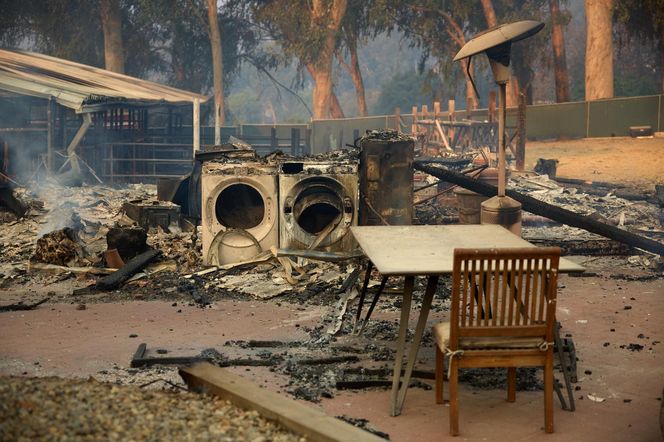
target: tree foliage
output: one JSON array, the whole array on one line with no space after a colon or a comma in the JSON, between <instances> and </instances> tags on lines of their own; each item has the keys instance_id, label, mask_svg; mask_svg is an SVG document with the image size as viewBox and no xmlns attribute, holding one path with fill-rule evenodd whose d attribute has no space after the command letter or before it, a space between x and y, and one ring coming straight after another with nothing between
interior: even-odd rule
<instances>
[{"instance_id":1,"label":"tree foliage","mask_svg":"<svg viewBox=\"0 0 664 442\"><path fill-rule=\"evenodd\" d=\"M224 87L227 95L232 93L233 81L240 82L242 93L231 102L237 107L253 92L253 98L246 110L236 113L248 121L261 99L270 100L276 112L300 119L308 104L293 110L294 103L313 102L321 98L312 89L312 75L327 71L321 78L330 83L331 103L340 102L344 107L360 109L365 106L375 112L391 112L396 104L404 110L425 100L462 99L473 92L462 65L451 60L464 42L489 26L483 9L487 0L344 0L345 11L336 30L330 33L330 20L335 0L223 0L218 13L223 45ZM211 48L207 31L206 0L118 0L121 9L125 70L127 74L157 80L180 88L206 93L212 90ZM3 0L0 18L0 46L18 47L97 66L104 66L104 45L98 0ZM617 49L615 88L618 95L651 93L664 90L664 8L661 0L614 0L614 41ZM543 21L548 26L536 36L513 47L512 68L522 87L537 87L531 94L545 100L553 98L549 0L488 0L499 24L528 18ZM585 21L576 19L569 39L567 59L573 98L583 98ZM494 86L484 56L473 58L475 81L483 101ZM375 63L390 56L367 54L367 48L380 52L389 43L380 44L387 34L399 39L404 52L389 54L397 60L387 65ZM560 0L576 16L583 16L583 0ZM322 14L313 14L314 5L322 6ZM561 18L566 25L572 16L567 12ZM247 64L257 71L247 77ZM360 95L366 95L365 103L361 104ZM548 76L549 85L539 79Z\"/></svg>"}]
</instances>

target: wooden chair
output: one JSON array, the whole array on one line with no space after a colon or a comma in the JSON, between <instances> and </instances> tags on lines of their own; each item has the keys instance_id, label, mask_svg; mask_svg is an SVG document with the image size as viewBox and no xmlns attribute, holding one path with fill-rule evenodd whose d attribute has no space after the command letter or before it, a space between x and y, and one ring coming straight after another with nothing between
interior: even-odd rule
<instances>
[{"instance_id":1,"label":"wooden chair","mask_svg":"<svg viewBox=\"0 0 664 442\"><path fill-rule=\"evenodd\" d=\"M442 403L443 393L443 360L446 355L448 360L450 435L459 435L458 382L458 369L468 367L507 367L508 381L507 401L514 402L516 394L516 367L529 366L544 366L544 396L545 432L553 433L553 356L557 282L557 276L560 252L560 248L520 248L515 249L457 249L454 254L453 283L450 322L435 325L433 330L436 341L436 403Z\"/></svg>"}]
</instances>

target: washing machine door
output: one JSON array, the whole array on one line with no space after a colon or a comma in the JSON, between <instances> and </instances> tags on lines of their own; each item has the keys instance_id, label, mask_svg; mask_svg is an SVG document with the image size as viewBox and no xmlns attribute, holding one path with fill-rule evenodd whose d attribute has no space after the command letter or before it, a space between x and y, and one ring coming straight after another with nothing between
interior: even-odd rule
<instances>
[{"instance_id":1,"label":"washing machine door","mask_svg":"<svg viewBox=\"0 0 664 442\"><path fill-rule=\"evenodd\" d=\"M205 201L206 225L214 237L208 250L207 262L211 265L222 265L233 262L239 262L251 259L262 252L272 242L271 238L276 235L276 179L272 175L253 178L234 178L220 182Z\"/></svg>"},{"instance_id":2,"label":"washing machine door","mask_svg":"<svg viewBox=\"0 0 664 442\"><path fill-rule=\"evenodd\" d=\"M283 217L290 239L308 248L327 247L339 241L347 234L355 213L353 200L341 184L336 180L330 177L311 177L300 181L291 188L283 202Z\"/></svg>"}]
</instances>

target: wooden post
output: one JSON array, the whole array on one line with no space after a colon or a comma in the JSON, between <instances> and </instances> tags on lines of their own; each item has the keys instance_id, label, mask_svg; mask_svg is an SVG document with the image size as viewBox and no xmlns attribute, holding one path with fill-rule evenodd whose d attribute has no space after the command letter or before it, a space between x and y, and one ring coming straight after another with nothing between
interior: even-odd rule
<instances>
[{"instance_id":1,"label":"wooden post","mask_svg":"<svg viewBox=\"0 0 664 442\"><path fill-rule=\"evenodd\" d=\"M400 130L400 124L401 118L400 107L397 106L395 109L395 129L398 133Z\"/></svg>"},{"instance_id":2,"label":"wooden post","mask_svg":"<svg viewBox=\"0 0 664 442\"><path fill-rule=\"evenodd\" d=\"M53 172L53 160L54 138L54 129L55 115L54 102L50 97L47 103L47 149L46 166L48 173Z\"/></svg>"},{"instance_id":3,"label":"wooden post","mask_svg":"<svg viewBox=\"0 0 664 442\"><path fill-rule=\"evenodd\" d=\"M193 139L193 157L200 149L200 99L194 97L193 104L193 117L192 121Z\"/></svg>"},{"instance_id":4,"label":"wooden post","mask_svg":"<svg viewBox=\"0 0 664 442\"><path fill-rule=\"evenodd\" d=\"M427 119L429 117L428 106L428 105L424 104L426 105L422 105L422 117L423 119Z\"/></svg>"},{"instance_id":5,"label":"wooden post","mask_svg":"<svg viewBox=\"0 0 664 442\"><path fill-rule=\"evenodd\" d=\"M516 169L519 171L523 171L525 167L526 130L526 112L527 108L526 103L526 95L524 90L519 93L518 108L517 137L516 156Z\"/></svg>"},{"instance_id":6,"label":"wooden post","mask_svg":"<svg viewBox=\"0 0 664 442\"><path fill-rule=\"evenodd\" d=\"M441 111L440 102L438 101L434 101L433 106L434 110L434 114L433 118L437 120L440 115Z\"/></svg>"},{"instance_id":7,"label":"wooden post","mask_svg":"<svg viewBox=\"0 0 664 442\"><path fill-rule=\"evenodd\" d=\"M413 106L411 112L412 112L412 116L411 135L416 137L418 129L416 123L417 119L418 108L417 106Z\"/></svg>"},{"instance_id":8,"label":"wooden post","mask_svg":"<svg viewBox=\"0 0 664 442\"><path fill-rule=\"evenodd\" d=\"M491 123L495 121L496 103L496 92L494 91L490 91L489 95L488 110L488 121Z\"/></svg>"},{"instance_id":9,"label":"wooden post","mask_svg":"<svg viewBox=\"0 0 664 442\"><path fill-rule=\"evenodd\" d=\"M89 113L83 113L82 116L82 123L71 142L67 148L67 153L72 172L76 174L80 174L81 172L80 166L76 152L77 147L83 139L89 127L92 123L91 114Z\"/></svg>"}]
</instances>

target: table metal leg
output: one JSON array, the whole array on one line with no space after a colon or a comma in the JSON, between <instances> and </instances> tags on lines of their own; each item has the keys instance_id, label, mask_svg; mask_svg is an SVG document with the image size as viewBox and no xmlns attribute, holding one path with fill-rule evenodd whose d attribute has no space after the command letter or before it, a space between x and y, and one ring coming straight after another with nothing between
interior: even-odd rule
<instances>
[{"instance_id":1,"label":"table metal leg","mask_svg":"<svg viewBox=\"0 0 664 442\"><path fill-rule=\"evenodd\" d=\"M397 416L400 411L397 406L397 398L399 391L399 383L403 361L402 361L405 350L406 334L407 336L409 318L414 282L414 276L405 276L404 289L401 311L399 334L396 351L391 396L391 416Z\"/></svg>"},{"instance_id":2,"label":"table metal leg","mask_svg":"<svg viewBox=\"0 0 664 442\"><path fill-rule=\"evenodd\" d=\"M412 373L417 356L421 340L427 321L429 312L438 281L438 276L429 276L425 293L423 298L422 305L415 332L409 351L407 365L401 385L397 400L396 413L400 414L410 381Z\"/></svg>"},{"instance_id":3,"label":"table metal leg","mask_svg":"<svg viewBox=\"0 0 664 442\"><path fill-rule=\"evenodd\" d=\"M361 316L362 310L370 279L372 268L373 267L372 262L368 260L367 263L366 271L362 289L360 293L355 321L353 328L353 333L354 333L359 324Z\"/></svg>"},{"instance_id":4,"label":"table metal leg","mask_svg":"<svg viewBox=\"0 0 664 442\"><path fill-rule=\"evenodd\" d=\"M377 291L367 312L365 319L363 320L360 328L358 334L361 335L372 314L375 307L381 295L384 290L388 277L384 276L381 281L380 285Z\"/></svg>"},{"instance_id":5,"label":"table metal leg","mask_svg":"<svg viewBox=\"0 0 664 442\"><path fill-rule=\"evenodd\" d=\"M562 340L560 337L560 330L561 326L559 322L554 323L554 341L559 357L561 370L562 370L568 397L570 403L568 408L565 403L565 401L561 399L561 404L563 409L571 411L575 411L575 405L571 383L569 370L563 347Z\"/></svg>"}]
</instances>

